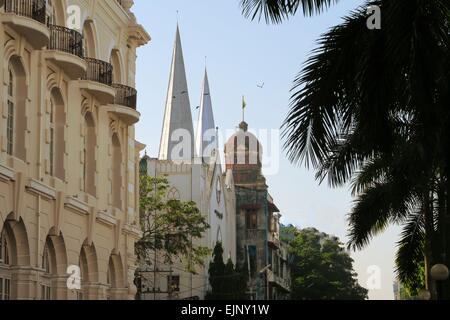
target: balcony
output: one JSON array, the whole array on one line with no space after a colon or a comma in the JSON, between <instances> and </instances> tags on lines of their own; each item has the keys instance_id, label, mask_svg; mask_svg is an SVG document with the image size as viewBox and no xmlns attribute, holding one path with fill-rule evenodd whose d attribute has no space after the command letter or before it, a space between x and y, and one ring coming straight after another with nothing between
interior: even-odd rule
<instances>
[{"instance_id":1,"label":"balcony","mask_svg":"<svg viewBox=\"0 0 450 320\"><path fill-rule=\"evenodd\" d=\"M40 49L48 44L50 33L46 25L46 0L6 0L1 1L3 10L1 12L1 22L25 37L32 46L36 49Z\"/></svg>"},{"instance_id":2,"label":"balcony","mask_svg":"<svg viewBox=\"0 0 450 320\"><path fill-rule=\"evenodd\" d=\"M63 69L71 79L79 79L87 72L87 63L84 59L83 54L83 36L77 31L60 26L53 25L49 25L50 35L50 40L45 53L45 57Z\"/></svg>"},{"instance_id":3,"label":"balcony","mask_svg":"<svg viewBox=\"0 0 450 320\"><path fill-rule=\"evenodd\" d=\"M280 246L280 241L279 234L274 232L268 232L268 239L269 245L270 245L275 248L279 248Z\"/></svg>"},{"instance_id":4,"label":"balcony","mask_svg":"<svg viewBox=\"0 0 450 320\"><path fill-rule=\"evenodd\" d=\"M108 106L108 111L117 114L127 125L132 125L138 122L140 117L140 113L136 111L137 107L137 92L134 88L119 84L113 84L112 87L116 90L116 94L114 104Z\"/></svg>"},{"instance_id":5,"label":"balcony","mask_svg":"<svg viewBox=\"0 0 450 320\"><path fill-rule=\"evenodd\" d=\"M277 275L271 270L269 269L267 272L267 276L268 282L286 291L286 292L290 292L291 288L291 285L289 279L283 278Z\"/></svg>"},{"instance_id":6,"label":"balcony","mask_svg":"<svg viewBox=\"0 0 450 320\"><path fill-rule=\"evenodd\" d=\"M116 94L116 90L112 86L113 69L112 65L104 61L99 60L91 58L85 58L87 65L87 71L79 82L80 89L84 89L96 98L102 105L113 104L115 99Z\"/></svg>"}]
</instances>

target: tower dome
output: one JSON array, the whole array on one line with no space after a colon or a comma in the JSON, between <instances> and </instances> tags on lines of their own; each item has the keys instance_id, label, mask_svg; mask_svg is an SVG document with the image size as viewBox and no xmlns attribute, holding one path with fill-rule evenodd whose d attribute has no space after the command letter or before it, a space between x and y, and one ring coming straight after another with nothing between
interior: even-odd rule
<instances>
[{"instance_id":1,"label":"tower dome","mask_svg":"<svg viewBox=\"0 0 450 320\"><path fill-rule=\"evenodd\" d=\"M255 182L261 175L263 149L259 141L255 135L248 131L248 124L243 121L239 126L239 128L228 140L225 146L225 156L226 168L233 171L234 178L236 183Z\"/></svg>"}]
</instances>

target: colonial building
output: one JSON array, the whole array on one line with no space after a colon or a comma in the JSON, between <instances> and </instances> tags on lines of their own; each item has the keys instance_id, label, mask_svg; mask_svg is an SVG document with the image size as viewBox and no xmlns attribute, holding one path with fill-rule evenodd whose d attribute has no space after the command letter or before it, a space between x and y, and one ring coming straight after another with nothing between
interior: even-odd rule
<instances>
[{"instance_id":1,"label":"colonial building","mask_svg":"<svg viewBox=\"0 0 450 320\"><path fill-rule=\"evenodd\" d=\"M180 32L177 27L174 47L161 140L158 158L152 159L146 156L142 160L144 171L150 176L167 176L171 188L168 193L168 197L185 201L194 201L199 209L205 216L211 227L196 245L206 246L212 250L218 241L222 243L224 250L224 259L230 258L235 261L236 240L235 225L235 201L234 188L230 174L226 175L223 170L217 140L208 76L206 72L204 77L198 125L195 138L181 42ZM151 266L143 267L146 272L142 274L142 299L155 299L159 300L174 299L203 299L208 289L208 262L197 270L197 274L192 274L185 271L183 264L168 266L157 255Z\"/></svg>"},{"instance_id":2,"label":"colonial building","mask_svg":"<svg viewBox=\"0 0 450 320\"><path fill-rule=\"evenodd\" d=\"M236 197L236 210L237 262L249 270L249 296L253 299L265 299L269 300L276 299L285 299L290 291L290 274L288 262L288 255L286 247L280 240L280 217L279 210L269 192L265 177L262 173L262 159L263 149L256 136L248 131L248 126L247 122L242 122L235 134L231 136L225 146L226 170L232 173Z\"/></svg>"},{"instance_id":3,"label":"colonial building","mask_svg":"<svg viewBox=\"0 0 450 320\"><path fill-rule=\"evenodd\" d=\"M134 242L140 237L138 206L138 172L139 152L145 147L135 140L134 125L141 115L136 111L135 66L137 48L147 43L150 38L131 12L132 0L4 0L0 9L0 60L2 64L0 102L0 299L133 299L136 291L133 283L135 266ZM70 29L66 22L74 23ZM73 29L78 24L81 30ZM72 274L68 282L68 271Z\"/></svg>"}]
</instances>

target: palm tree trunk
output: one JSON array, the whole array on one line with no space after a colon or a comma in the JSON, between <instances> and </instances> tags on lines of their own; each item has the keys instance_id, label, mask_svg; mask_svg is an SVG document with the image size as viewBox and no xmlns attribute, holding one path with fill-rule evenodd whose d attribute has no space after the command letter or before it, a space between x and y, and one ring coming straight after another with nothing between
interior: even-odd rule
<instances>
[{"instance_id":1,"label":"palm tree trunk","mask_svg":"<svg viewBox=\"0 0 450 320\"><path fill-rule=\"evenodd\" d=\"M450 266L450 251L449 253L450 247L450 234L449 230L450 230L450 176L450 169L447 167L445 194L445 212L443 224L444 225L443 236L443 240L446 245L445 251L444 262L448 268ZM444 299L450 299L450 284L448 279L444 284L443 291Z\"/></svg>"},{"instance_id":2,"label":"palm tree trunk","mask_svg":"<svg viewBox=\"0 0 450 320\"><path fill-rule=\"evenodd\" d=\"M439 178L438 183L438 190L437 194L438 200L438 246L437 244L438 251L436 251L438 261L435 261L439 263L447 264L447 241L446 237L447 225L446 217L448 208L446 206L447 199L447 195L446 191L447 185L445 178ZM439 292L438 293L438 300L444 300L447 295L445 291L446 291L447 287L444 283L441 283Z\"/></svg>"},{"instance_id":3,"label":"palm tree trunk","mask_svg":"<svg viewBox=\"0 0 450 320\"><path fill-rule=\"evenodd\" d=\"M431 277L431 269L434 263L433 258L433 241L432 241L434 230L433 216L433 212L430 199L430 192L428 191L424 193L424 197L423 206L425 221L425 275L426 289L430 292L432 301L436 299L437 295L435 283Z\"/></svg>"}]
</instances>

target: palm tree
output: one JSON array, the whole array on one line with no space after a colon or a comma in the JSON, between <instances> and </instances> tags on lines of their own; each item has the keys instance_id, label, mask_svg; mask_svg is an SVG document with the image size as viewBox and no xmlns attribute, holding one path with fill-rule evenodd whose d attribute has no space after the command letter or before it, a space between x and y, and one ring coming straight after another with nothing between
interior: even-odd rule
<instances>
[{"instance_id":1,"label":"palm tree","mask_svg":"<svg viewBox=\"0 0 450 320\"><path fill-rule=\"evenodd\" d=\"M435 258L441 250L437 226L441 224L439 215L441 195L440 190L441 182L435 174L417 174L420 172L424 173L424 167L420 167L423 161L410 161L418 152L418 144L411 144L407 141L401 140L396 142L395 150L393 156L384 154L376 156L364 164L353 180L353 193L357 198L349 216L350 232L349 246L359 250L369 243L372 237L381 232L391 223L401 225L403 229L398 245L397 257L396 262L398 275L401 281L417 293L423 283L421 275L425 263L425 269L428 270L433 264ZM430 278L425 275L425 282L434 297L436 294L434 284Z\"/></svg>"},{"instance_id":2,"label":"palm tree","mask_svg":"<svg viewBox=\"0 0 450 320\"><path fill-rule=\"evenodd\" d=\"M367 244L374 235L392 222L405 224L397 260L400 275L411 274L401 261L416 260L417 252L410 249L419 238L411 235L421 230L430 237L437 229L444 238L445 230L442 216L450 214L450 114L449 109L450 57L450 0L375 0L368 1L345 18L342 24L335 27L321 37L317 48L295 80L292 92L291 108L284 125L285 147L291 162L312 165L317 171L317 178L322 181L327 177L331 186L342 186L356 176L362 178L369 172L372 180L358 185L357 201L350 216L352 244L361 247ZM306 15L322 11L337 1L242 0L244 15L254 18L264 16L267 22L279 23L302 8ZM382 29L374 31L366 27L367 17L366 8L372 5L380 6L383 19ZM439 182L439 226L434 226L433 195L436 178ZM398 169L407 166L421 179L405 179L403 170ZM422 252L430 258L432 250L431 241L424 241ZM385 203L374 201L381 195L385 195ZM416 152L402 154L405 149ZM371 202L376 208L366 205Z\"/></svg>"},{"instance_id":3,"label":"palm tree","mask_svg":"<svg viewBox=\"0 0 450 320\"><path fill-rule=\"evenodd\" d=\"M297 13L299 9L302 9L304 15L309 16L320 13L335 3L339 2L339 0L241 0L244 15L253 19L264 17L267 22L279 23Z\"/></svg>"}]
</instances>

